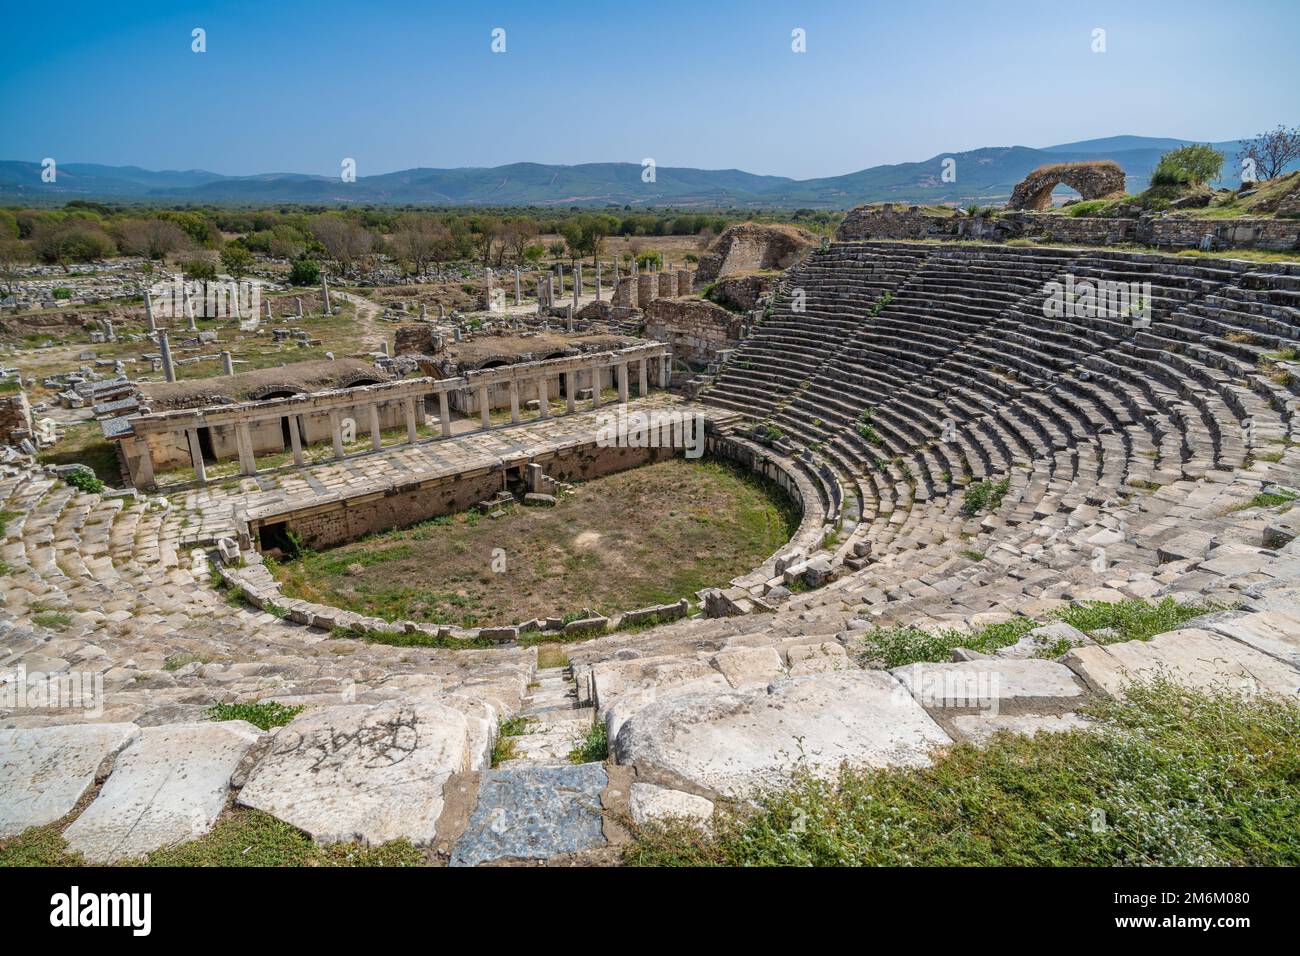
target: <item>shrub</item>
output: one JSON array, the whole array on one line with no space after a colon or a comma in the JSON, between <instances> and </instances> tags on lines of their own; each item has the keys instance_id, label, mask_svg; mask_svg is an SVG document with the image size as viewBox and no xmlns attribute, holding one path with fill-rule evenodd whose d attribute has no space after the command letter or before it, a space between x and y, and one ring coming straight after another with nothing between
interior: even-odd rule
<instances>
[{"instance_id":1,"label":"shrub","mask_svg":"<svg viewBox=\"0 0 1300 956\"><path fill-rule=\"evenodd\" d=\"M208 710L209 719L215 721L242 720L254 725L264 731L287 724L305 708L301 705L288 706L275 702L257 702L237 704L217 703Z\"/></svg>"},{"instance_id":2,"label":"shrub","mask_svg":"<svg viewBox=\"0 0 1300 956\"><path fill-rule=\"evenodd\" d=\"M1200 185L1217 179L1224 161L1224 154L1207 145L1189 145L1166 152L1161 158L1151 178L1151 185L1158 186Z\"/></svg>"},{"instance_id":3,"label":"shrub","mask_svg":"<svg viewBox=\"0 0 1300 956\"><path fill-rule=\"evenodd\" d=\"M986 479L972 485L966 490L963 500L962 512L969 517L984 511L991 513L996 511L1000 506L1009 488L1009 479L1004 478L999 480Z\"/></svg>"},{"instance_id":4,"label":"shrub","mask_svg":"<svg viewBox=\"0 0 1300 956\"><path fill-rule=\"evenodd\" d=\"M320 280L320 266L313 260L303 256L292 261L289 276L289 282L294 285L304 286L317 284Z\"/></svg>"},{"instance_id":5,"label":"shrub","mask_svg":"<svg viewBox=\"0 0 1300 956\"><path fill-rule=\"evenodd\" d=\"M67 484L84 492L95 494L102 493L105 487L103 482L91 470L79 468L64 474L64 480Z\"/></svg>"}]
</instances>

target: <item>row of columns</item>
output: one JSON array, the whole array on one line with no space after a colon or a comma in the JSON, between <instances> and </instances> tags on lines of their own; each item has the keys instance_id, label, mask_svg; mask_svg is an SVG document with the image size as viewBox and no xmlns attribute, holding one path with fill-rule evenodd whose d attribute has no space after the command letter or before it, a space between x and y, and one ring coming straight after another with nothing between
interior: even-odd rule
<instances>
[{"instance_id":1,"label":"row of columns","mask_svg":"<svg viewBox=\"0 0 1300 956\"><path fill-rule=\"evenodd\" d=\"M576 394L581 386L581 377L585 371L590 378L592 410L602 407L600 373L608 366L598 364L586 369L563 370L567 415L577 412ZM638 386L641 397L649 393L649 356L615 362L619 402L626 403L629 397L630 365L638 362ZM245 476L256 475L257 468L250 422L239 422L234 425L240 473ZM424 399L411 396L401 399L406 430L405 443L415 443L419 437L419 424L425 417ZM280 416L286 422L294 464L300 468L304 463L304 437L300 413ZM185 429L196 480L204 484L207 479L199 430L203 425ZM327 413L334 459L345 458L341 411L332 407ZM372 450L377 451L382 448L380 401L364 406ZM481 431L491 428L490 389L494 383L484 381L478 384ZM440 439L450 438L452 426L448 392L438 391ZM547 375L543 374L537 380L540 419L548 419L550 415ZM520 381L512 378L509 382L511 423L520 423ZM659 356L660 387L667 388L671 371L669 356ZM144 483L151 484L153 479L152 462L146 449L141 467L140 477Z\"/></svg>"}]
</instances>

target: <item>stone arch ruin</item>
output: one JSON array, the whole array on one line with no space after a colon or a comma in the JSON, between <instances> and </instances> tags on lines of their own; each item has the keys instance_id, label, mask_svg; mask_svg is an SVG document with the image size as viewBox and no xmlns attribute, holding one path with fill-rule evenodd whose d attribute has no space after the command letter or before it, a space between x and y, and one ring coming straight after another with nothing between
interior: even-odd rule
<instances>
[{"instance_id":1,"label":"stone arch ruin","mask_svg":"<svg viewBox=\"0 0 1300 956\"><path fill-rule=\"evenodd\" d=\"M1059 184L1064 184L1076 190L1086 200L1107 198L1125 193L1125 172L1116 162L1106 160L1084 162L1052 164L1039 167L1027 175L1014 189L1008 204L1008 209L1042 211L1050 208L1052 190Z\"/></svg>"}]
</instances>

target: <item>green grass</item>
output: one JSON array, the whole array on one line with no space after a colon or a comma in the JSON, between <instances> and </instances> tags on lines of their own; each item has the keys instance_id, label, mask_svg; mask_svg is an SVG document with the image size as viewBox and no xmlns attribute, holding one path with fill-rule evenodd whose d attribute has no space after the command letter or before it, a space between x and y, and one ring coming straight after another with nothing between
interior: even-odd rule
<instances>
[{"instance_id":1,"label":"green grass","mask_svg":"<svg viewBox=\"0 0 1300 956\"><path fill-rule=\"evenodd\" d=\"M515 759L519 756L517 745L513 736L500 732L494 742L491 757L491 766L496 767L504 762Z\"/></svg>"},{"instance_id":2,"label":"green grass","mask_svg":"<svg viewBox=\"0 0 1300 956\"><path fill-rule=\"evenodd\" d=\"M23 513L6 510L0 510L0 538L3 538L6 534L8 522L13 519L21 517Z\"/></svg>"},{"instance_id":3,"label":"green grass","mask_svg":"<svg viewBox=\"0 0 1300 956\"><path fill-rule=\"evenodd\" d=\"M992 513L997 511L1009 489L1009 478L1004 478L999 480L985 479L971 485L964 491L962 513L968 516L974 516L982 511Z\"/></svg>"},{"instance_id":4,"label":"green grass","mask_svg":"<svg viewBox=\"0 0 1300 956\"><path fill-rule=\"evenodd\" d=\"M1125 701L1105 700L1088 708L1099 729L1023 737L1001 733L984 750L965 743L942 753L925 769L844 770L830 782L799 771L788 786L763 792L754 808L721 809L704 831L682 820L637 827L623 857L628 864L668 866L1120 866L1299 865L1300 852L1300 706L1270 696L1245 699L1227 693L1203 694L1159 682L1132 687Z\"/></svg>"},{"instance_id":5,"label":"green grass","mask_svg":"<svg viewBox=\"0 0 1300 956\"><path fill-rule=\"evenodd\" d=\"M265 731L275 727L286 725L303 710L303 706L288 706L273 702L258 702L232 704L220 703L213 705L208 712L209 719L214 721L243 720Z\"/></svg>"},{"instance_id":6,"label":"green grass","mask_svg":"<svg viewBox=\"0 0 1300 956\"><path fill-rule=\"evenodd\" d=\"M421 631L408 632L371 632L348 626L337 626L330 632L333 638L360 640L392 646L425 647L447 649L482 649L498 647L500 643L489 638L472 638L460 639L431 635Z\"/></svg>"},{"instance_id":7,"label":"green grass","mask_svg":"<svg viewBox=\"0 0 1300 956\"><path fill-rule=\"evenodd\" d=\"M1233 512L1253 508L1273 508L1296 501L1298 496L1294 493L1283 489L1276 492L1262 492L1258 494L1249 502L1231 509Z\"/></svg>"},{"instance_id":8,"label":"green grass","mask_svg":"<svg viewBox=\"0 0 1300 956\"><path fill-rule=\"evenodd\" d=\"M597 718L593 722L587 733L576 741L574 749L567 755L570 762L576 764L605 761L608 757L608 745L606 725L603 721Z\"/></svg>"},{"instance_id":9,"label":"green grass","mask_svg":"<svg viewBox=\"0 0 1300 956\"><path fill-rule=\"evenodd\" d=\"M242 808L232 811L220 819L212 831L199 839L156 851L141 859L115 864L121 866L212 866L216 867L315 866L414 866L422 862L422 852L405 840L392 841L376 847L366 847L351 843L324 847L316 845L305 833L265 813ZM61 834L68 820L42 827L30 828L14 838L0 841L0 868L8 866L86 866L80 854L70 850Z\"/></svg>"},{"instance_id":10,"label":"green grass","mask_svg":"<svg viewBox=\"0 0 1300 956\"><path fill-rule=\"evenodd\" d=\"M33 623L46 628L57 630L63 630L71 624L71 615L66 612L47 610L41 610L32 615Z\"/></svg>"},{"instance_id":11,"label":"green grass","mask_svg":"<svg viewBox=\"0 0 1300 956\"><path fill-rule=\"evenodd\" d=\"M1014 644L1041 623L1018 615L1006 622L986 626L968 633L946 627L929 630L907 626L883 627L866 632L854 648L855 657L868 666L891 668L919 662L948 662L955 647L962 647L987 654ZM1087 602L1062 609L1051 616L1052 620L1062 620L1087 634L1099 643L1106 644L1134 640L1147 640L1156 634L1175 629L1193 618L1225 608L1215 604L1179 604L1171 597L1155 604L1136 599L1111 604L1099 601ZM1041 656L1055 657L1068 651L1068 646L1061 644L1043 651Z\"/></svg>"}]
</instances>

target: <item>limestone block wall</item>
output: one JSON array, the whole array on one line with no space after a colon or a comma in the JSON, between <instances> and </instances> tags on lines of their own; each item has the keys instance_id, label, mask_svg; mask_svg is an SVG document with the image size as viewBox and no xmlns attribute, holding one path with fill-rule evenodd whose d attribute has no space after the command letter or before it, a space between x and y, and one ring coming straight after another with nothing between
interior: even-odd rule
<instances>
[{"instance_id":1,"label":"limestone block wall","mask_svg":"<svg viewBox=\"0 0 1300 956\"><path fill-rule=\"evenodd\" d=\"M659 289L658 274L645 272L637 275L637 294L639 307L646 310L651 302L659 296Z\"/></svg>"},{"instance_id":2,"label":"limestone block wall","mask_svg":"<svg viewBox=\"0 0 1300 956\"><path fill-rule=\"evenodd\" d=\"M252 541L269 548L291 531L308 547L323 548L351 541L367 534L398 528L469 508L505 489L509 481L522 481L524 469L529 462L541 464L547 476L564 481L588 480L681 454L673 448L644 448L602 447L591 443L567 447L499 467L483 468L410 481L378 483L373 491L343 499L330 499L298 508L249 518L249 530Z\"/></svg>"},{"instance_id":3,"label":"limestone block wall","mask_svg":"<svg viewBox=\"0 0 1300 956\"><path fill-rule=\"evenodd\" d=\"M706 365L715 360L719 351L737 346L742 338L744 317L706 300L690 297L657 299L647 308L645 333L647 337L670 345L676 358L693 365Z\"/></svg>"},{"instance_id":4,"label":"limestone block wall","mask_svg":"<svg viewBox=\"0 0 1300 956\"><path fill-rule=\"evenodd\" d=\"M1183 216L1150 214L1135 218L1107 218L1021 212L1006 213L995 218L971 218L956 212L949 216L934 215L914 206L906 207L885 204L857 207L848 214L836 234L840 241L887 239L901 240L962 238L1000 241L1016 237L1099 245L1132 242L1170 248L1198 246L1207 234L1213 238L1215 248L1256 248L1284 251L1300 248L1300 220L1247 218L1209 220Z\"/></svg>"},{"instance_id":5,"label":"limestone block wall","mask_svg":"<svg viewBox=\"0 0 1300 956\"><path fill-rule=\"evenodd\" d=\"M637 277L626 276L619 279L614 291L612 303L614 307L619 308L634 309L639 307L638 286Z\"/></svg>"},{"instance_id":6,"label":"limestone block wall","mask_svg":"<svg viewBox=\"0 0 1300 956\"><path fill-rule=\"evenodd\" d=\"M29 403L24 392L20 390L14 392L0 393L0 445L15 445L24 439L31 440L33 435L33 423Z\"/></svg>"}]
</instances>

